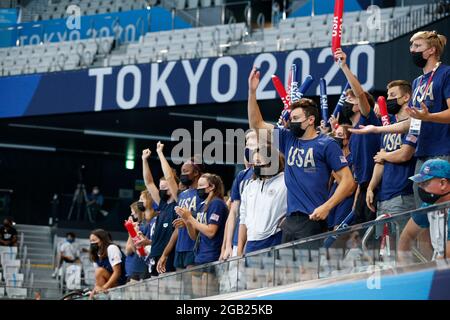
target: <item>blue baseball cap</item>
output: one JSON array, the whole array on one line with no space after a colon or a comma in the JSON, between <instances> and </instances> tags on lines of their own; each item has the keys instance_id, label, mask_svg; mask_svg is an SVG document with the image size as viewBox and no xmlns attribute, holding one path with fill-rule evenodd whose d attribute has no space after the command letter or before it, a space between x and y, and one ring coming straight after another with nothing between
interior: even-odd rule
<instances>
[{"instance_id":1,"label":"blue baseball cap","mask_svg":"<svg viewBox=\"0 0 450 320\"><path fill-rule=\"evenodd\" d=\"M440 159L432 159L425 162L420 169L419 173L408 178L417 183L420 183L429 180L433 178L445 178L450 179L450 164L448 161Z\"/></svg>"}]
</instances>

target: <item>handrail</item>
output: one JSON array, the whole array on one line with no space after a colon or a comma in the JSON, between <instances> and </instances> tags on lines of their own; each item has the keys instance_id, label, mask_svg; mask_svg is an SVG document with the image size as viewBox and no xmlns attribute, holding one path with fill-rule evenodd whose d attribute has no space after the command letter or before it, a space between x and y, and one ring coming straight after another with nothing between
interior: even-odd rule
<instances>
[{"instance_id":1,"label":"handrail","mask_svg":"<svg viewBox=\"0 0 450 320\"><path fill-rule=\"evenodd\" d=\"M377 225L388 223L396 223L397 219L408 218L413 214L427 214L428 212L441 210L450 208L450 201L447 202L427 207L403 212L404 213L393 214L388 217L367 222L328 232L282 244L243 255L230 258L224 261L216 261L200 265L187 269L170 273L161 274L156 278L152 278L144 280L143 281L116 287L108 290L114 292L124 288L133 287L137 285L141 285L143 283L150 283L179 275L183 278L183 274L190 273L197 271L203 270L207 268L240 260L270 252L274 252L281 249L292 248L298 245L325 239L331 236L337 236L359 230L372 228Z\"/></svg>"}]
</instances>

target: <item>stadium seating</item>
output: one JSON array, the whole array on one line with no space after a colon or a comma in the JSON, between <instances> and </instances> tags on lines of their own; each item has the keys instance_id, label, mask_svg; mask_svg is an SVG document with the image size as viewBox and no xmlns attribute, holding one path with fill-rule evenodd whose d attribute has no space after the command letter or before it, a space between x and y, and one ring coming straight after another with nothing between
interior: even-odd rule
<instances>
[{"instance_id":1,"label":"stadium seating","mask_svg":"<svg viewBox=\"0 0 450 320\"><path fill-rule=\"evenodd\" d=\"M145 63L219 56L230 54L244 54L324 47L331 46L332 14L309 17L289 18L281 21L277 27L254 31L250 36L244 23L212 26L146 33L138 42L118 45L113 50L113 38L104 38L80 40L72 42L47 43L43 44L8 48L0 48L0 76L8 76L35 73L73 70L93 66L117 66L127 64ZM389 41L392 37L391 30L396 26L392 23L396 19L412 19L411 13L418 10L424 10L429 15L433 9L423 5L380 9L380 25L370 22L371 14L365 11L348 12L344 14L342 45L348 45L361 43ZM79 2L87 11L106 3L111 3L118 6L125 4L119 0L97 0L90 2ZM61 3L49 5L55 13L59 11L55 9L78 1L62 0ZM132 1L129 5L142 5L141 0ZM424 23L430 19L425 16ZM187 2L187 6L195 4Z\"/></svg>"},{"instance_id":2,"label":"stadium seating","mask_svg":"<svg viewBox=\"0 0 450 320\"><path fill-rule=\"evenodd\" d=\"M157 0L92 0L88 1L82 0L45 0L39 5L35 5L31 4L24 7L24 17L23 21L34 21L54 19L58 19L66 17L66 10L71 5L77 5L80 9L82 15L91 15L145 9L149 6L154 6L158 4ZM178 10L189 9L203 8L223 5L224 1L220 0L164 0L158 2L167 9L174 8Z\"/></svg>"},{"instance_id":3,"label":"stadium seating","mask_svg":"<svg viewBox=\"0 0 450 320\"><path fill-rule=\"evenodd\" d=\"M26 246L22 246L24 235L20 234L19 247L10 247L0 246L0 263L2 272L0 274L0 297L4 297L5 295L9 298L26 298L28 292L24 284L29 275L29 269L23 268L22 260L26 260ZM19 259L19 254L22 250L22 259ZM25 273L21 273L20 270L25 271ZM4 280L2 285L2 279Z\"/></svg>"},{"instance_id":4,"label":"stadium seating","mask_svg":"<svg viewBox=\"0 0 450 320\"><path fill-rule=\"evenodd\" d=\"M113 38L101 38L97 39L91 39L68 42L60 42L9 48L0 48L0 75L4 76L46 72L70 70L91 66L97 55L104 55L110 52L113 42Z\"/></svg>"}]
</instances>

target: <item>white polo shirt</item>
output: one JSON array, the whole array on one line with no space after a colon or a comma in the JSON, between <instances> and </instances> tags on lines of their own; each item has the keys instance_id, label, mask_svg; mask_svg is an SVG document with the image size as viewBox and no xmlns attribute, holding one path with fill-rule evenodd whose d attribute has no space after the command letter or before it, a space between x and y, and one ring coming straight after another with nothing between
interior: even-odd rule
<instances>
[{"instance_id":1,"label":"white polo shirt","mask_svg":"<svg viewBox=\"0 0 450 320\"><path fill-rule=\"evenodd\" d=\"M282 172L271 178L263 180L259 179L253 180L248 184L241 196L240 215L240 224L246 225L247 231L247 241L257 241L266 239L280 230L278 226L282 218L286 215L287 209L287 191L284 179L284 173Z\"/></svg>"}]
</instances>

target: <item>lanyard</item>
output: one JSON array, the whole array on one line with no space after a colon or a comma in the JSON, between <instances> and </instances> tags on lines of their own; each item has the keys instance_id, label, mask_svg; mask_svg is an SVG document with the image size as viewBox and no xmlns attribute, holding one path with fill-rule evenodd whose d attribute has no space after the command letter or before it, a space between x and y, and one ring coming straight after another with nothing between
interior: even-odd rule
<instances>
[{"instance_id":1,"label":"lanyard","mask_svg":"<svg viewBox=\"0 0 450 320\"><path fill-rule=\"evenodd\" d=\"M417 98L422 82L424 75L421 76L419 84L417 88L418 88L414 97L413 101L413 105L414 107L417 100L420 104L422 102L428 91L430 85L435 73L439 66L440 66L441 62L437 62L435 66L432 71L430 78L429 78L426 86L421 97L422 98Z\"/></svg>"}]
</instances>

